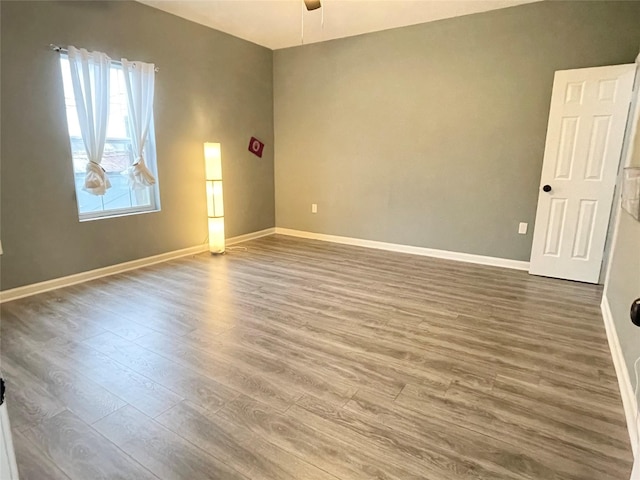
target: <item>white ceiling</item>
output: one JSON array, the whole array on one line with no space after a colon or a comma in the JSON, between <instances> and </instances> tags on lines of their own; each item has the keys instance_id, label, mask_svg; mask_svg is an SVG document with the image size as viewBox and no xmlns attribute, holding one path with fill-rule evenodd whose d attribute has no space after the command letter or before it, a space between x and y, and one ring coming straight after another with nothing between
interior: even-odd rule
<instances>
[{"instance_id":1,"label":"white ceiling","mask_svg":"<svg viewBox=\"0 0 640 480\"><path fill-rule=\"evenodd\" d=\"M322 8L311 12L303 11L303 0L137 0L142 3L272 49L277 49L300 45L302 41L302 18L304 12L304 44L312 43L404 26L513 6L539 0L322 0Z\"/></svg>"}]
</instances>

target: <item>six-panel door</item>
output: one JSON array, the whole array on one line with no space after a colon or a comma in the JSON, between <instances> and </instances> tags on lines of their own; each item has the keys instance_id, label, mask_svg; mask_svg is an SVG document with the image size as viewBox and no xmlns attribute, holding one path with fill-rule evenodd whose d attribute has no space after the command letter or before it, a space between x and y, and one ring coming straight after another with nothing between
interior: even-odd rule
<instances>
[{"instance_id":1,"label":"six-panel door","mask_svg":"<svg viewBox=\"0 0 640 480\"><path fill-rule=\"evenodd\" d=\"M635 65L631 64L555 72L554 81L530 265L531 274L595 283L599 280L604 249L635 73Z\"/></svg>"}]
</instances>

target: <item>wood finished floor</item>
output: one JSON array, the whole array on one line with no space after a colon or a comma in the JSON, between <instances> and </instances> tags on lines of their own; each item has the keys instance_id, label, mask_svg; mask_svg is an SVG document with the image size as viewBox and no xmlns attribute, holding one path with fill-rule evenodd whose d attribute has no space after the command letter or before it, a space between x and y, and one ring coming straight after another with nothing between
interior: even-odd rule
<instances>
[{"instance_id":1,"label":"wood finished floor","mask_svg":"<svg viewBox=\"0 0 640 480\"><path fill-rule=\"evenodd\" d=\"M616 380L599 311L600 287L529 276L522 272L272 235L246 244L249 249L217 257L202 254L7 303L1 306L1 366L8 383L8 403L21 479L239 479L344 480L361 479L620 480L630 477L631 452Z\"/></svg>"}]
</instances>

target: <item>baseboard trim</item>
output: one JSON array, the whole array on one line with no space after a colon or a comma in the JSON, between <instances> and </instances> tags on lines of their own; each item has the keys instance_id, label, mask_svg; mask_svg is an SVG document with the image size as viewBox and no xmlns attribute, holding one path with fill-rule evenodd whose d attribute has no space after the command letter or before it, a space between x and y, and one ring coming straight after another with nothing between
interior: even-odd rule
<instances>
[{"instance_id":1,"label":"baseboard trim","mask_svg":"<svg viewBox=\"0 0 640 480\"><path fill-rule=\"evenodd\" d=\"M266 229L234 237L228 238L225 241L226 245L230 246L239 243L247 241L252 240L266 236L273 235L276 229L273 227Z\"/></svg>"},{"instance_id":2,"label":"baseboard trim","mask_svg":"<svg viewBox=\"0 0 640 480\"><path fill-rule=\"evenodd\" d=\"M207 245L199 245L157 255L100 268L32 284L14 288L0 292L0 303L2 303L60 288L77 284L87 281L100 278L146 266L151 265L186 256L200 253L208 250Z\"/></svg>"},{"instance_id":3,"label":"baseboard trim","mask_svg":"<svg viewBox=\"0 0 640 480\"><path fill-rule=\"evenodd\" d=\"M529 262L457 252L405 245L347 237L323 234L312 232L276 227L274 233L302 238L312 239L342 244L372 248L390 251L445 259L470 263L528 271L529 267Z\"/></svg>"},{"instance_id":4,"label":"baseboard trim","mask_svg":"<svg viewBox=\"0 0 640 480\"><path fill-rule=\"evenodd\" d=\"M19 287L0 292L0 303L6 302L64 287L69 286L96 279L171 260L208 251L208 246L204 244L143 258L92 270L33 284ZM275 228L266 229L226 239L226 244L231 245L269 235L275 233Z\"/></svg>"},{"instance_id":5,"label":"baseboard trim","mask_svg":"<svg viewBox=\"0 0 640 480\"><path fill-rule=\"evenodd\" d=\"M608 299L605 293L601 303L601 309L608 341L612 357L622 399L623 405L633 452L636 459L640 459L640 449L636 442L637 436L640 429L640 424L636 423L638 407L628 370L626 366L616 330Z\"/></svg>"},{"instance_id":6,"label":"baseboard trim","mask_svg":"<svg viewBox=\"0 0 640 480\"><path fill-rule=\"evenodd\" d=\"M0 303L34 295L92 280L113 275L149 265L165 262L174 259L208 251L208 246L203 244L153 256L109 266L54 279L14 288L0 292ZM266 229L225 239L225 244L230 245L274 234L276 228L266 228Z\"/></svg>"}]
</instances>

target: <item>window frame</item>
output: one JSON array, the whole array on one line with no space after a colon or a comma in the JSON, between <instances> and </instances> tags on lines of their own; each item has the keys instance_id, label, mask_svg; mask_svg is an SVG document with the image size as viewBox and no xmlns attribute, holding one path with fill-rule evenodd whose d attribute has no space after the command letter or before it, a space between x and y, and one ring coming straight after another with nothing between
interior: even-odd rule
<instances>
[{"instance_id":1,"label":"window frame","mask_svg":"<svg viewBox=\"0 0 640 480\"><path fill-rule=\"evenodd\" d=\"M66 60L68 68L68 56L62 52L60 59L61 77L63 81L63 94L65 109L66 134L69 142L70 152L70 158L72 165L74 192L79 221L83 222L157 212L161 211L159 182L158 180L154 117L155 117L155 108L151 121L147 138L144 149L145 153L144 157L146 165L153 173L157 182L144 191L149 197L149 205L105 209L104 200L105 195L99 195L102 206L102 210L81 212L76 179L77 174L74 163L73 152L73 140L82 142L82 136L72 135L69 129L69 121L67 113L67 93L64 87L64 75L62 71ZM105 143L124 143L130 145L128 150L131 155L131 137L129 134L126 138L106 136ZM121 65L117 62L112 61L110 68L122 71ZM130 201L138 192L129 188ZM121 173L107 172L107 176L113 179L114 175L121 175ZM125 129L129 132L129 125L126 121Z\"/></svg>"}]
</instances>

